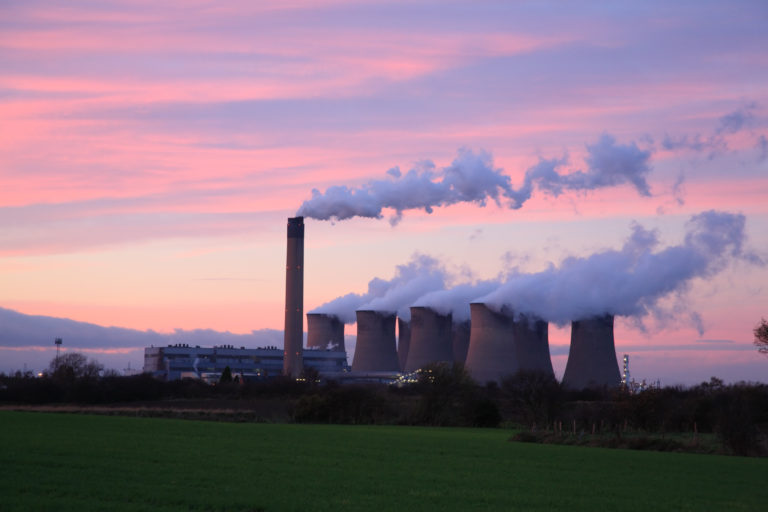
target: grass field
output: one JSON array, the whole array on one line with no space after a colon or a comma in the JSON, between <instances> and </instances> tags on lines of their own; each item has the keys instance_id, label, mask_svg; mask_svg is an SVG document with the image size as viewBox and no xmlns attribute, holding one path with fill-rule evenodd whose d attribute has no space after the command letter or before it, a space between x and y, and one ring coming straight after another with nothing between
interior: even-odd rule
<instances>
[{"instance_id":1,"label":"grass field","mask_svg":"<svg viewBox=\"0 0 768 512\"><path fill-rule=\"evenodd\" d=\"M510 431L494 430L230 423L46 413L0 412L0 511L128 510L317 511L494 510L604 510L641 511L766 510L768 459L632 451L516 443L507 442Z\"/></svg>"}]
</instances>

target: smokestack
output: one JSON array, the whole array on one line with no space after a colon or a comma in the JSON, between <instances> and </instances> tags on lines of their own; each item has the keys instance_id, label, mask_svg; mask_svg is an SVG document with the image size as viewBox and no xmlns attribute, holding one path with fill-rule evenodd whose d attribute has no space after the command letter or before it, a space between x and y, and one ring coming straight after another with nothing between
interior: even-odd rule
<instances>
[{"instance_id":1,"label":"smokestack","mask_svg":"<svg viewBox=\"0 0 768 512\"><path fill-rule=\"evenodd\" d=\"M514 342L514 325L513 318L507 315L493 311L483 303L470 303L471 323L470 343L465 366L475 380L483 384L489 381L500 381L503 377L516 373L519 368L516 346Z\"/></svg>"},{"instance_id":2,"label":"smokestack","mask_svg":"<svg viewBox=\"0 0 768 512\"><path fill-rule=\"evenodd\" d=\"M358 310L356 314L357 322L357 338L352 368L353 372L376 372L399 371L399 366L396 349L395 334L395 315L391 313L367 310Z\"/></svg>"},{"instance_id":3,"label":"smokestack","mask_svg":"<svg viewBox=\"0 0 768 512\"><path fill-rule=\"evenodd\" d=\"M427 307L414 306L410 308L411 314L411 333L410 346L404 370L406 372L412 372L432 362L452 362L451 330L452 318L451 314L442 315Z\"/></svg>"},{"instance_id":4,"label":"smokestack","mask_svg":"<svg viewBox=\"0 0 768 512\"><path fill-rule=\"evenodd\" d=\"M563 387L578 390L586 388L615 387L620 384L621 379L615 351L613 327L614 323L614 315L604 315L572 322L570 350L566 367L562 382Z\"/></svg>"},{"instance_id":5,"label":"smokestack","mask_svg":"<svg viewBox=\"0 0 768 512\"><path fill-rule=\"evenodd\" d=\"M555 378L549 350L548 337L548 323L535 316L521 314L515 322L515 342L517 349L519 370L540 372Z\"/></svg>"},{"instance_id":6,"label":"smokestack","mask_svg":"<svg viewBox=\"0 0 768 512\"><path fill-rule=\"evenodd\" d=\"M339 351L345 351L344 338L344 324L334 315L330 315L319 313L308 313L306 316L308 333L307 344L307 348L320 349L327 349L333 346L332 350Z\"/></svg>"},{"instance_id":7,"label":"smokestack","mask_svg":"<svg viewBox=\"0 0 768 512\"><path fill-rule=\"evenodd\" d=\"M398 337L397 352L399 365L402 370L405 366L409 350L411 334L410 327L410 323L399 317L397 321L398 329Z\"/></svg>"},{"instance_id":8,"label":"smokestack","mask_svg":"<svg viewBox=\"0 0 768 512\"><path fill-rule=\"evenodd\" d=\"M286 295L285 312L284 347L284 356L283 375L295 378L301 375L303 371L303 271L304 247L304 228L303 217L288 218L287 233Z\"/></svg>"},{"instance_id":9,"label":"smokestack","mask_svg":"<svg viewBox=\"0 0 768 512\"><path fill-rule=\"evenodd\" d=\"M470 343L471 325L471 321L466 321L462 322L455 322L452 326L452 347L453 361L458 363L465 364Z\"/></svg>"}]
</instances>

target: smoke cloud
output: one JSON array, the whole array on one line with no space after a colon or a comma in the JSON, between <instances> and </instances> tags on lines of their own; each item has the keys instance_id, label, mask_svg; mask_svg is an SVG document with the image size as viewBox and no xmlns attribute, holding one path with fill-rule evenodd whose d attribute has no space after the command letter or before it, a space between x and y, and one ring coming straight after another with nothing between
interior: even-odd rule
<instances>
[{"instance_id":1,"label":"smoke cloud","mask_svg":"<svg viewBox=\"0 0 768 512\"><path fill-rule=\"evenodd\" d=\"M356 310L373 310L394 313L406 320L410 320L410 307L414 301L426 293L444 288L449 275L437 259L429 256L416 254L409 263L396 266L395 275L390 281L375 277L368 284L368 293L360 294L351 293L337 298L314 309L309 313L320 313L335 316L348 325L356 322Z\"/></svg>"},{"instance_id":2,"label":"smoke cloud","mask_svg":"<svg viewBox=\"0 0 768 512\"><path fill-rule=\"evenodd\" d=\"M500 281L488 280L490 281L480 281L476 283L467 283L458 285L449 289L431 292L424 295L414 302L413 306L422 306L427 307L443 315L452 314L453 323L462 323L470 320L470 304L475 298L489 294L500 286Z\"/></svg>"},{"instance_id":3,"label":"smoke cloud","mask_svg":"<svg viewBox=\"0 0 768 512\"><path fill-rule=\"evenodd\" d=\"M526 171L522 186L518 190L512 187L510 177L494 166L490 153L461 149L451 165L440 170L429 160L422 162L404 174L396 167L389 170L387 179L370 181L360 187L332 186L323 193L316 189L312 189L312 197L301 205L296 215L323 220L342 220L356 217L381 218L383 209L388 208L396 212L390 221L393 225L399 222L404 211L418 208L432 214L433 208L467 202L485 206L489 200L519 210L537 189L556 196L566 191L585 191L628 184L633 185L640 195L649 196L651 191L645 178L650 171L648 161L652 153L641 149L633 142L626 145L617 144L612 136L605 134L594 145L587 145L586 171L576 171L566 174L559 173L558 168L566 164L566 159L543 159Z\"/></svg>"},{"instance_id":4,"label":"smoke cloud","mask_svg":"<svg viewBox=\"0 0 768 512\"><path fill-rule=\"evenodd\" d=\"M739 259L756 264L764 264L760 258L745 249L744 215L707 210L690 218L686 225L686 233L682 244L657 251L658 234L634 224L631 234L621 249L604 251L584 258L569 257L557 268L553 266L542 272L530 274L513 274L495 291L476 300L498 310L509 307L516 313L534 314L550 322L562 325L571 321L608 313L615 315L641 318L657 312L658 301L669 294L684 294L693 279L711 277L723 270L731 261Z\"/></svg>"}]
</instances>

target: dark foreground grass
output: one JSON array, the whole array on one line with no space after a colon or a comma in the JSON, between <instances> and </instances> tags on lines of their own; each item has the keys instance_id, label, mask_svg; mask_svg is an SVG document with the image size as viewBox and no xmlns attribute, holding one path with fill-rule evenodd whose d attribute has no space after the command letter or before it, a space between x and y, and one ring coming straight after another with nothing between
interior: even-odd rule
<instances>
[{"instance_id":1,"label":"dark foreground grass","mask_svg":"<svg viewBox=\"0 0 768 512\"><path fill-rule=\"evenodd\" d=\"M434 429L430 428L248 424L42 413L0 412L0 511L129 510L328 511L481 510L602 510L643 511L764 510L768 495L764 481L768 460L760 459L511 443L509 430Z\"/></svg>"}]
</instances>

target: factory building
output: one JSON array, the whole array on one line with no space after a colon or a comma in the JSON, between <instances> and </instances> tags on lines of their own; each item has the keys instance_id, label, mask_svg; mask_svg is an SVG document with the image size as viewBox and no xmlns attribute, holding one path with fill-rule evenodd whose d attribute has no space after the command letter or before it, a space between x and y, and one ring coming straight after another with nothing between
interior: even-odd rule
<instances>
[{"instance_id":1,"label":"factory building","mask_svg":"<svg viewBox=\"0 0 768 512\"><path fill-rule=\"evenodd\" d=\"M277 347L255 348L251 349L227 345L214 347L203 347L178 344L165 347L146 347L144 353L144 372L164 380L177 380L183 378L203 378L208 375L219 376L228 365L233 374L239 374L247 378L266 378L282 375L284 365L283 351ZM346 352L340 351L307 349L303 351L303 366L317 370L321 376L332 377L348 370Z\"/></svg>"}]
</instances>

